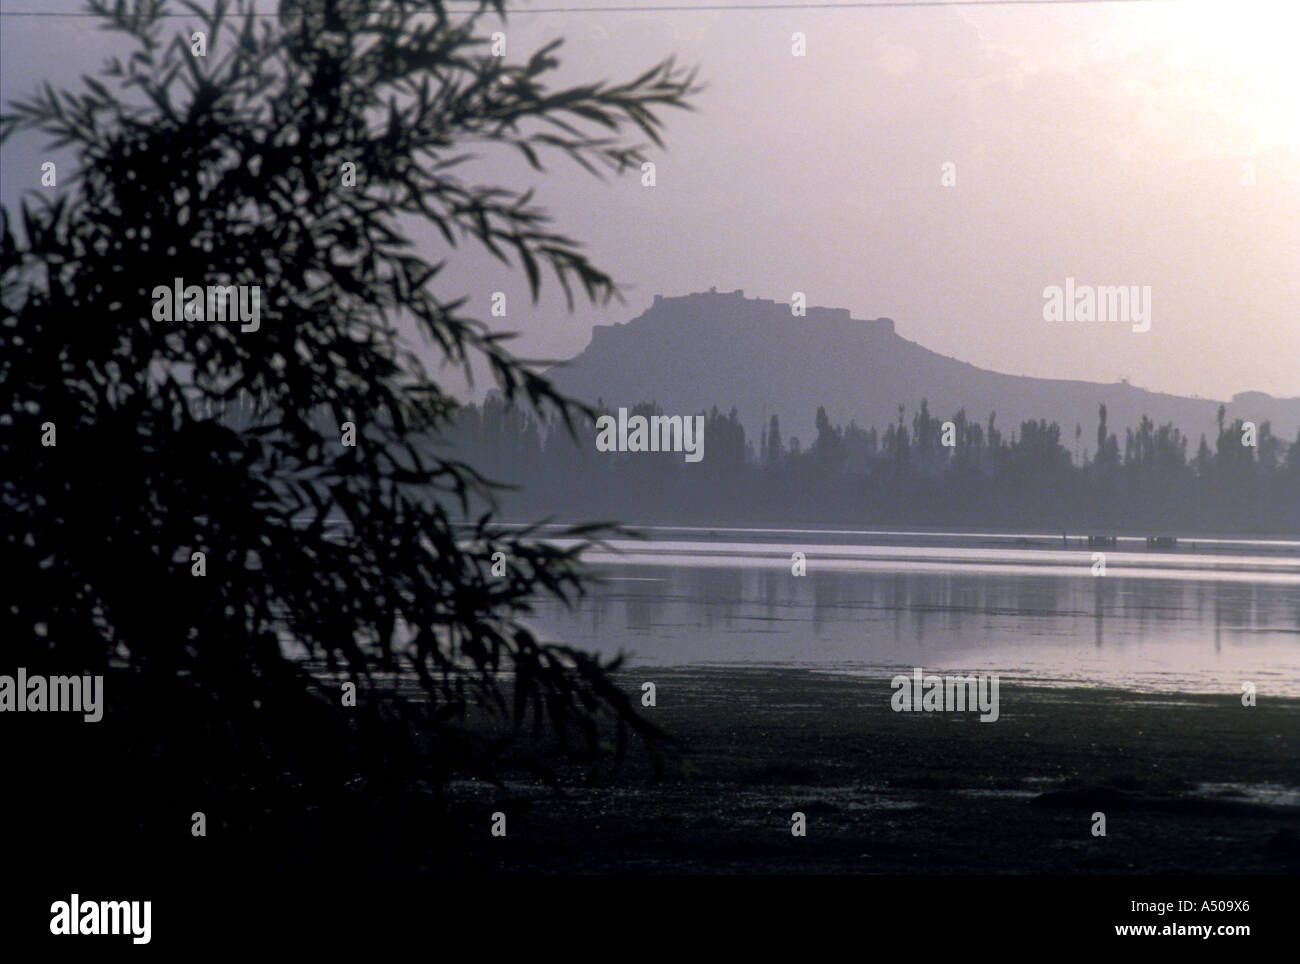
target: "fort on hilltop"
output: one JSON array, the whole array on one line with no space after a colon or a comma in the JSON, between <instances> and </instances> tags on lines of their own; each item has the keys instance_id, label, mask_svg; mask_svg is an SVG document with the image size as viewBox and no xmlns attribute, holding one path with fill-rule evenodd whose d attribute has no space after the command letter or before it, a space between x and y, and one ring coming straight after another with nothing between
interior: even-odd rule
<instances>
[{"instance_id":1,"label":"fort on hilltop","mask_svg":"<svg viewBox=\"0 0 1300 964\"><path fill-rule=\"evenodd\" d=\"M806 316L792 316L789 302L760 298L746 298L743 289L737 289L730 292L720 292L714 287L705 292L698 292L680 296L654 295L651 311L688 308L698 305L707 305L711 308L734 308L743 306L747 312L760 312L764 315L786 321L799 321L851 323L890 333L894 332L893 319L856 320L851 318L850 309L808 306Z\"/></svg>"}]
</instances>

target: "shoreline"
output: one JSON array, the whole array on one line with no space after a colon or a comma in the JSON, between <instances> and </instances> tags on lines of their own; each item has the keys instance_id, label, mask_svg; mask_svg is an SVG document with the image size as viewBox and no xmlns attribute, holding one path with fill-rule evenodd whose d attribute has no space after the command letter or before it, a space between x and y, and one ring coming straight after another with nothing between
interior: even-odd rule
<instances>
[{"instance_id":1,"label":"shoreline","mask_svg":"<svg viewBox=\"0 0 1300 964\"><path fill-rule=\"evenodd\" d=\"M618 674L628 693L639 694L641 678L656 682L657 706L642 711L687 746L656 784L636 747L624 769L602 774L599 783L555 797L528 781L510 784L505 793L462 780L452 792L476 822L494 807L504 807L512 824L504 840L471 831L470 863L488 872L538 874L840 874L1223 874L1294 873L1300 869L1300 698L1267 698L1247 708L1233 695L1137 693L1111 688L1003 686L999 721L979 724L977 713L893 713L888 682L789 669L708 670L694 667ZM794 812L805 814L807 836L791 835ZM1097 812L1106 816L1106 836L1093 835Z\"/></svg>"},{"instance_id":2,"label":"shoreline","mask_svg":"<svg viewBox=\"0 0 1300 964\"><path fill-rule=\"evenodd\" d=\"M1243 707L1234 695L1142 694L1111 688L1001 686L998 721L981 724L977 712L893 712L889 681L795 669L707 669L686 667L615 673L614 680L638 707L644 681L656 683L656 705L639 712L682 742L668 753L659 781L642 746L630 740L624 765L615 768L613 745L594 767L558 753L551 737L532 742L528 726L502 759L503 786L460 772L440 793L436 776L369 770L361 762L382 745L330 746L309 783L290 770L193 782L208 763L159 768L155 758L119 759L110 751L111 730L97 730L78 758L31 753L23 795L0 802L11 826L31 828L16 845L40 863L100 875L112 886L156 887L156 880L372 880L463 877L730 875L998 875L1225 876L1300 874L1300 698L1260 697L1258 706ZM522 761L527 751L541 751L565 790L559 795ZM208 838L190 836L191 813L207 813ZM504 734L474 715L469 726L482 738ZM1106 814L1106 836L1092 835L1096 812ZM806 836L791 834L794 813L804 814ZM491 834L496 813L507 819L506 836ZM363 698L361 712L384 712ZM54 832L73 824L77 835Z\"/></svg>"},{"instance_id":3,"label":"shoreline","mask_svg":"<svg viewBox=\"0 0 1300 964\"><path fill-rule=\"evenodd\" d=\"M884 535L1008 539L1020 538L1059 542L1063 528L1069 539L1086 541L1089 535L1113 535L1126 540L1144 540L1149 536L1174 536L1182 549L1184 542L1236 543L1275 543L1291 546L1300 545L1300 529L1286 530L1263 526L1257 529L1198 529L1189 527L1100 524L1094 525L1073 524L1060 527L942 523L927 525L881 520L870 522L848 522L774 515L723 520L711 515L702 519L676 517L644 518L635 522L622 521L616 524L629 530L674 529L706 532L711 530L724 531L763 530L773 532L806 532L812 534ZM563 528L590 522L586 517L553 515L540 528ZM539 523L530 520L530 516L493 519L495 525L510 528L539 528ZM475 523L464 522L457 524L471 529Z\"/></svg>"}]
</instances>

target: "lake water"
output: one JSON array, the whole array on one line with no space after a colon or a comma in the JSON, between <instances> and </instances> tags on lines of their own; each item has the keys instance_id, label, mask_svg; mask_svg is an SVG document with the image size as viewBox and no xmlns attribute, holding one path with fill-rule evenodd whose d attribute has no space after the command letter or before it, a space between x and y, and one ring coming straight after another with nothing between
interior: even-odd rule
<instances>
[{"instance_id":1,"label":"lake water","mask_svg":"<svg viewBox=\"0 0 1300 964\"><path fill-rule=\"evenodd\" d=\"M1277 539L1183 539L1173 551L1147 550L1144 539L1120 539L1116 547L1089 549L1077 535L1064 547L1060 535L1001 533L925 533L872 530L643 527L647 541L620 540L585 556L601 579L571 612L554 600L540 600L528 622L543 637L607 655L625 652L630 666L777 666L886 677L919 666L928 671L995 673L1006 679L1058 685L1103 685L1150 691L1240 693L1243 680L1255 683L1261 700L1271 695L1300 696L1300 542ZM797 551L806 554L807 576L792 576L791 557ZM1093 575L1095 551L1105 552L1105 576Z\"/></svg>"}]
</instances>

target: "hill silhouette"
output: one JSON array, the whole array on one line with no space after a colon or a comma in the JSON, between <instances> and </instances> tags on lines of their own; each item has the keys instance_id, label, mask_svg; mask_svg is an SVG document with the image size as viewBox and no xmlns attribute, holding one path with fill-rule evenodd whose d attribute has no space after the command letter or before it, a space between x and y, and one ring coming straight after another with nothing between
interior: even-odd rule
<instances>
[{"instance_id":1,"label":"hill silhouette","mask_svg":"<svg viewBox=\"0 0 1300 964\"><path fill-rule=\"evenodd\" d=\"M964 406L969 419L983 420L996 411L998 425L1011 427L1033 418L1058 423L1067 437L1081 424L1085 441L1091 438L1100 404L1106 405L1112 430L1137 426L1144 413L1158 424L1173 422L1195 443L1200 435L1215 439L1219 404L1225 405L1227 420L1271 421L1274 434L1291 439L1300 427L1300 397L1280 399L1258 392L1242 392L1225 402L1153 392L1126 384L1016 376L980 368L930 350L895 333L892 319L854 320L847 309L808 307L807 317L792 317L788 303L745 297L743 291L708 292L676 297L656 296L648 309L627 323L594 327L590 345L568 362L547 372L561 390L594 403L599 398L612 407L653 399L667 412L696 412L723 401L736 406L748 437L757 439L767 417L776 412L787 430L810 438L817 408L823 404L836 422L883 426L896 419L898 404L913 408L925 397L934 416L945 418Z\"/></svg>"}]
</instances>

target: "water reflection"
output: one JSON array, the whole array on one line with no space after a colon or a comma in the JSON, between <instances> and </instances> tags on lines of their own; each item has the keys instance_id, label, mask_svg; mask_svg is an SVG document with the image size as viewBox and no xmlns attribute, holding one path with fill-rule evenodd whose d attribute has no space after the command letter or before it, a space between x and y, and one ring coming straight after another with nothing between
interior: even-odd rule
<instances>
[{"instance_id":1,"label":"water reflection","mask_svg":"<svg viewBox=\"0 0 1300 964\"><path fill-rule=\"evenodd\" d=\"M786 546L764 545L767 552L730 551L723 543L643 544L635 559L607 560L596 569L605 579L571 612L541 600L533 622L542 635L610 655L621 650L643 665L721 664L794 665L840 672L877 674L915 665L937 670L991 672L1046 681L1208 692L1240 692L1240 681L1250 679L1264 692L1300 695L1300 559L1288 553L1268 557L1269 565L1252 570L1249 555L1216 555L1208 568L1195 556L1115 564L1108 553L1106 577L1091 577L1086 553L1073 553L1077 563L1060 572L1060 552L1018 553L1015 560L960 558L945 565L922 549L920 561L898 546L883 547L920 567L891 567L879 555L858 552L882 547L833 546L823 557L808 548L808 575L792 577Z\"/></svg>"}]
</instances>

